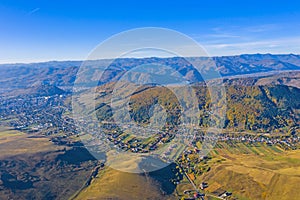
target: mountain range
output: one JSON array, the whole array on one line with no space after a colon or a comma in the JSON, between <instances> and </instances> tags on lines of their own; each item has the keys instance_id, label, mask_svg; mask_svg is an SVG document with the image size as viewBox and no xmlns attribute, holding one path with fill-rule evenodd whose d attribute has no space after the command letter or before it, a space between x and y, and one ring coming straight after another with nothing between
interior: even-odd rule
<instances>
[{"instance_id":1,"label":"mountain range","mask_svg":"<svg viewBox=\"0 0 300 200\"><path fill-rule=\"evenodd\" d=\"M101 85L106 82L118 80L124 73L133 69L134 67L151 63L156 63L162 66L169 66L180 73L185 79L195 83L203 80L201 75L205 75L209 73L211 67L215 67L222 77L231 77L239 75L248 76L252 74L258 74L261 76L265 76L276 73L289 71L296 72L300 71L300 55L289 54L283 55L261 54L245 54L245 55L204 58L199 57L187 58L186 59L177 57L169 58L129 58L110 60L76 61L55 61L39 63L23 64L0 64L0 92L3 93L19 88L27 88L39 84L45 84L54 85L66 90L71 90L75 80L79 67L83 64L98 73L103 73L101 80L99 81L100 77L94 76L89 78L92 81L98 81ZM190 62L202 64L202 67L196 71ZM295 85L292 80L285 79L277 81L283 81ZM299 79L298 75L295 77L292 72L292 79ZM166 73L166 71L162 70L158 73ZM272 83L277 82L273 78Z\"/></svg>"}]
</instances>

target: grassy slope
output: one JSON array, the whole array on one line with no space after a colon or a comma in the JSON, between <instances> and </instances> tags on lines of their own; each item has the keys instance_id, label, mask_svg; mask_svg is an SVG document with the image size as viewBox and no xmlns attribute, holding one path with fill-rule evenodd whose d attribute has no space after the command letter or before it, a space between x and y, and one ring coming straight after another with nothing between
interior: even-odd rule
<instances>
[{"instance_id":1,"label":"grassy slope","mask_svg":"<svg viewBox=\"0 0 300 200\"><path fill-rule=\"evenodd\" d=\"M101 171L93 181L91 185L85 189L78 195L76 199L125 199L123 200L132 199L172 199L172 196L167 196L163 195L159 184L151 178L140 174L136 174L123 172L106 167L105 170Z\"/></svg>"},{"instance_id":2,"label":"grassy slope","mask_svg":"<svg viewBox=\"0 0 300 200\"><path fill-rule=\"evenodd\" d=\"M87 179L91 171L94 166L93 162L85 161L75 163L76 159L72 162L66 157L72 152L77 155L75 158L80 158L80 154L85 154L81 151L75 151L69 148L62 146L57 146L50 142L48 138L30 137L26 134L20 132L7 127L0 126L0 199L66 199L81 187Z\"/></svg>"},{"instance_id":3,"label":"grassy slope","mask_svg":"<svg viewBox=\"0 0 300 200\"><path fill-rule=\"evenodd\" d=\"M219 163L215 162L211 162L211 170L200 177L198 177L198 181L206 181L210 184L208 191L213 192L218 189L222 189L232 191L234 195L240 199L298 199L298 192L300 188L300 150L288 151L279 152L283 150L276 151L265 145L260 145L256 147L248 147L241 143L245 147L221 149L216 149L218 154L215 154L214 157L225 158L225 161ZM253 149L254 151L246 153L241 152L241 149Z\"/></svg>"},{"instance_id":4,"label":"grassy slope","mask_svg":"<svg viewBox=\"0 0 300 200\"><path fill-rule=\"evenodd\" d=\"M14 130L8 127L2 127L1 125L0 130L0 158L19 155L22 154L26 154L42 152L47 151L53 151L57 150L62 149L62 147L54 146L51 142L50 143L48 138L31 138L27 135L23 133L16 130Z\"/></svg>"}]
</instances>

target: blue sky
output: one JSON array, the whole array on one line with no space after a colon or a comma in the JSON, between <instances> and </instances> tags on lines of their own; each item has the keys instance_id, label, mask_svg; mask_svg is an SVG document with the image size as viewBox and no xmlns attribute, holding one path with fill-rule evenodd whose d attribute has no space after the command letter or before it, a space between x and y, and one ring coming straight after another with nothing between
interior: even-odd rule
<instances>
[{"instance_id":1,"label":"blue sky","mask_svg":"<svg viewBox=\"0 0 300 200\"><path fill-rule=\"evenodd\" d=\"M193 38L207 50L210 55L231 55L247 53L291 53L300 54L300 1L232 1L228 0L220 1L203 1L199 0L191 1L165 1L161 0L143 1L62 1L54 0L50 1L16 0L0 0L0 63L31 62L54 60L81 60L86 58L91 50L104 40L115 34L129 29L143 27L161 27L173 29L181 32Z\"/></svg>"}]
</instances>

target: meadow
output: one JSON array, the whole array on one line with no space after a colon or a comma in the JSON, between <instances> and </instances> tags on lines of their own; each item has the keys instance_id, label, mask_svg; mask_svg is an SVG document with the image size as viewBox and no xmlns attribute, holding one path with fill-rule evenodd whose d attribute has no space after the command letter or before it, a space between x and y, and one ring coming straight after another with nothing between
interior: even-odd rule
<instances>
[{"instance_id":1,"label":"meadow","mask_svg":"<svg viewBox=\"0 0 300 200\"><path fill-rule=\"evenodd\" d=\"M212 159L208 163L210 170L198 177L195 182L199 184L203 181L207 182L209 187L204 191L208 193L217 194L223 191L228 191L233 193L232 199L286 199L290 200L299 198L298 192L300 188L299 181L300 183L300 150L284 150L277 146L269 146L265 144L252 144L238 143L233 147L223 142L218 144L216 148L211 153Z\"/></svg>"}]
</instances>

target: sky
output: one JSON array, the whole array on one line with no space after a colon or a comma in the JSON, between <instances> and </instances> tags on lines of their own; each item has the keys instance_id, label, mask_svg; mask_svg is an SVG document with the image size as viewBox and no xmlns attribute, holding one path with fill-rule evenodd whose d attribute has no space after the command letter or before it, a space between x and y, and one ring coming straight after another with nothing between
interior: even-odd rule
<instances>
[{"instance_id":1,"label":"sky","mask_svg":"<svg viewBox=\"0 0 300 200\"><path fill-rule=\"evenodd\" d=\"M216 56L261 53L288 54L289 53L300 54L300 1L265 1L261 0L241 1L224 0L218 1L211 0L207 1L198 0L170 1L157 0L145 1L107 1L93 1L33 0L0 0L0 63L33 62L56 60L84 60L97 45L114 35L134 28L151 27L161 27L176 30L192 38L205 48L209 55Z\"/></svg>"}]
</instances>

